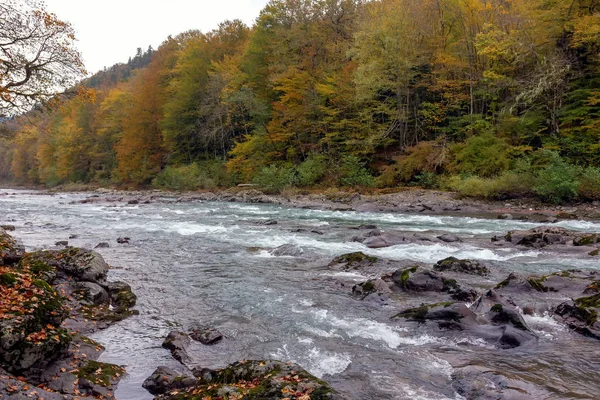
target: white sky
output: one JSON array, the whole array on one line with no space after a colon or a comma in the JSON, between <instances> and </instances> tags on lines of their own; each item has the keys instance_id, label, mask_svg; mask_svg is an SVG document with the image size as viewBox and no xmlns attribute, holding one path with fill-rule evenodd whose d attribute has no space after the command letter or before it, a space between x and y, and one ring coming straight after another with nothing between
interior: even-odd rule
<instances>
[{"instance_id":1,"label":"white sky","mask_svg":"<svg viewBox=\"0 0 600 400\"><path fill-rule=\"evenodd\" d=\"M207 32L217 27L221 21L239 19L251 26L269 0L109 0L95 1L69 0L45 0L48 11L56 14L59 19L70 22L76 31L78 40L77 46L83 56L88 72L92 73L119 62L127 62L128 58L134 56L139 46L145 51L150 44L155 50L170 35L174 35L190 29L197 29Z\"/></svg>"}]
</instances>

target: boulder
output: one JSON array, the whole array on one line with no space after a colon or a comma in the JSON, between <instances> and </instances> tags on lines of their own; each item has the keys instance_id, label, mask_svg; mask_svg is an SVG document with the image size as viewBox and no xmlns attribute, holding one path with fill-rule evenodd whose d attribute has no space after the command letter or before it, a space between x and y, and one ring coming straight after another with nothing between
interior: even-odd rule
<instances>
[{"instance_id":1,"label":"boulder","mask_svg":"<svg viewBox=\"0 0 600 400\"><path fill-rule=\"evenodd\" d=\"M542 248L549 245L566 245L571 244L575 246L589 246L600 243L600 234L591 233L589 234L584 234L566 229L561 227L545 226L541 226L527 230L517 230L508 232L503 238L497 237L492 238L492 241L499 241L504 240L514 244L534 248Z\"/></svg>"},{"instance_id":2,"label":"boulder","mask_svg":"<svg viewBox=\"0 0 600 400\"><path fill-rule=\"evenodd\" d=\"M490 271L487 267L479 262L465 259L458 259L454 257L448 257L448 258L438 261L433 268L437 271L451 271L473 275L485 276L489 275Z\"/></svg>"},{"instance_id":3,"label":"boulder","mask_svg":"<svg viewBox=\"0 0 600 400\"><path fill-rule=\"evenodd\" d=\"M50 276L54 275L56 278L65 280L69 278L78 281L85 281L97 283L105 281L109 268L101 255L93 251L77 248L69 248L71 249L60 250L40 251L29 253L21 260L21 265L29 267L33 272Z\"/></svg>"},{"instance_id":4,"label":"boulder","mask_svg":"<svg viewBox=\"0 0 600 400\"><path fill-rule=\"evenodd\" d=\"M129 243L131 239L128 237L119 237L116 239L117 243L122 244L129 244Z\"/></svg>"},{"instance_id":5,"label":"boulder","mask_svg":"<svg viewBox=\"0 0 600 400\"><path fill-rule=\"evenodd\" d=\"M285 244L269 251L270 254L277 257L284 256L298 257L304 254L304 250L300 246L292 244Z\"/></svg>"},{"instance_id":6,"label":"boulder","mask_svg":"<svg viewBox=\"0 0 600 400\"><path fill-rule=\"evenodd\" d=\"M24 254L25 250L23 246L17 243L17 241L3 229L0 229L0 266L5 265L10 265L15 264L20 261Z\"/></svg>"},{"instance_id":7,"label":"boulder","mask_svg":"<svg viewBox=\"0 0 600 400\"><path fill-rule=\"evenodd\" d=\"M354 285L352 289L352 294L357 297L364 299L368 296L372 294L376 294L383 295L391 293L390 284L381 279L372 279L367 281Z\"/></svg>"},{"instance_id":8,"label":"boulder","mask_svg":"<svg viewBox=\"0 0 600 400\"><path fill-rule=\"evenodd\" d=\"M369 231L362 235L353 237L351 241L359 242L366 246L370 248L381 248L388 247L400 244L406 242L407 240L405 236L400 234L388 233L382 233L377 230L372 230L374 231Z\"/></svg>"},{"instance_id":9,"label":"boulder","mask_svg":"<svg viewBox=\"0 0 600 400\"><path fill-rule=\"evenodd\" d=\"M144 388L154 395L164 394L170 391L184 389L190 387L198 383L198 379L192 376L186 374L182 374L166 366L160 366L143 382L142 387Z\"/></svg>"},{"instance_id":10,"label":"boulder","mask_svg":"<svg viewBox=\"0 0 600 400\"><path fill-rule=\"evenodd\" d=\"M222 369L204 374L202 379L198 380L195 385L178 390L166 391L160 399L169 400L192 398L196 399L221 398L244 398L250 388L251 398L260 399L280 399L289 398L304 399L341 400L345 399L326 383L316 378L295 364L271 360L245 360L228 365ZM172 379L170 375L168 380Z\"/></svg>"},{"instance_id":11,"label":"boulder","mask_svg":"<svg viewBox=\"0 0 600 400\"><path fill-rule=\"evenodd\" d=\"M600 310L600 293L590 296L582 297L562 303L555 309L555 318L565 323L571 329L586 336L600 340L600 321L598 317Z\"/></svg>"},{"instance_id":12,"label":"boulder","mask_svg":"<svg viewBox=\"0 0 600 400\"><path fill-rule=\"evenodd\" d=\"M190 343L190 337L186 333L178 331L171 331L161 346L170 350L172 355L176 360L185 365L191 361L191 359L187 352L187 348L189 347Z\"/></svg>"},{"instance_id":13,"label":"boulder","mask_svg":"<svg viewBox=\"0 0 600 400\"><path fill-rule=\"evenodd\" d=\"M108 248L110 247L109 243L105 242L101 242L99 243L94 247L97 248Z\"/></svg>"},{"instance_id":14,"label":"boulder","mask_svg":"<svg viewBox=\"0 0 600 400\"><path fill-rule=\"evenodd\" d=\"M87 301L95 305L105 304L109 303L109 296L106 290L101 286L95 283L83 281L84 282L78 282L73 285L74 293L79 294L83 300Z\"/></svg>"},{"instance_id":15,"label":"boulder","mask_svg":"<svg viewBox=\"0 0 600 400\"><path fill-rule=\"evenodd\" d=\"M402 291L415 292L433 292L449 294L452 299L467 302L473 302L478 296L477 292L469 288L463 288L455 279L447 279L441 274L437 272L428 270L418 266L414 266L407 269L399 269L392 274L392 280L395 284L395 288Z\"/></svg>"},{"instance_id":16,"label":"boulder","mask_svg":"<svg viewBox=\"0 0 600 400\"><path fill-rule=\"evenodd\" d=\"M438 239L444 242L449 243L462 242L462 241L458 236L450 234L444 234L436 237Z\"/></svg>"},{"instance_id":17,"label":"boulder","mask_svg":"<svg viewBox=\"0 0 600 400\"><path fill-rule=\"evenodd\" d=\"M375 264L378 260L378 257L368 256L361 252L356 252L354 253L350 253L335 257L328 265L329 268L336 269L348 270L353 269L359 269L371 266Z\"/></svg>"},{"instance_id":18,"label":"boulder","mask_svg":"<svg viewBox=\"0 0 600 400\"><path fill-rule=\"evenodd\" d=\"M212 328L198 328L190 331L190 338L201 343L205 345L211 345L216 343L223 339L223 334L216 329Z\"/></svg>"}]
</instances>

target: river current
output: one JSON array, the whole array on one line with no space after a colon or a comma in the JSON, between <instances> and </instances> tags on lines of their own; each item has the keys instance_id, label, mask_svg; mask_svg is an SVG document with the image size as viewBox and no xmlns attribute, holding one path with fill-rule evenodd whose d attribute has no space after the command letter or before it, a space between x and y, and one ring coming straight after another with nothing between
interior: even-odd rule
<instances>
[{"instance_id":1,"label":"river current","mask_svg":"<svg viewBox=\"0 0 600 400\"><path fill-rule=\"evenodd\" d=\"M505 269L530 273L546 273L569 268L600 269L598 261L591 258L559 258L540 251L500 250L470 244L410 243L375 250L350 240L351 228L361 224L374 224L384 231L447 233L482 239L514 229L530 229L535 223L438 216L296 209L277 205L203 202L179 203L165 196L164 202L140 205L76 203L90 194L49 194L18 190L0 190L0 222L17 226L14 234L30 250L53 247L56 241L68 240L70 245L92 249L100 242L109 242L110 248L97 249L112 267L108 279L128 281L138 298L138 314L92 336L107 348L100 360L127 366L128 374L121 382L115 396L121 400L141 400L153 397L140 386L158 365L178 366L161 344L169 331L198 325L216 327L226 338L215 346L194 345L193 354L202 367L215 368L243 359L275 359L295 362L353 399L461 399L450 384L454 369L468 365L494 370L543 389L539 398L593 399L600 393L600 343L568 331L547 315L527 316L526 321L541 337L535 349L499 350L478 339L458 336L433 336L416 325L412 328L389 319L399 307L362 302L350 296L351 283L369 279L360 272L331 271L326 264L336 255L358 251L384 258L432 263L449 256L482 260ZM600 223L565 221L557 225L580 231L600 232ZM295 245L300 255L274 257L268 250L284 244ZM124 235L131 238L130 244L118 245L115 239ZM278 224L264 225L266 220L276 220ZM346 289L340 288L339 282L346 282Z\"/></svg>"}]
</instances>

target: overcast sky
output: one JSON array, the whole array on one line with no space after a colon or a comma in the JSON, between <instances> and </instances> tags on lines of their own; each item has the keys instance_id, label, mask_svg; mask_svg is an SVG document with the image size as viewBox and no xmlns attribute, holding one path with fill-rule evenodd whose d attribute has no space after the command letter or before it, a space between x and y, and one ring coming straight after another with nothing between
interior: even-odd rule
<instances>
[{"instance_id":1,"label":"overcast sky","mask_svg":"<svg viewBox=\"0 0 600 400\"><path fill-rule=\"evenodd\" d=\"M197 29L206 32L216 28L220 22L227 20L240 19L250 26L258 16L261 9L267 4L268 0L108 0L99 1L64 0L45 0L47 10L56 14L59 18L72 24L77 33L78 47L82 54L88 71L92 73L119 62L126 62L130 56L134 56L138 47L146 50L150 44L155 50L169 35L174 35L190 29Z\"/></svg>"}]
</instances>

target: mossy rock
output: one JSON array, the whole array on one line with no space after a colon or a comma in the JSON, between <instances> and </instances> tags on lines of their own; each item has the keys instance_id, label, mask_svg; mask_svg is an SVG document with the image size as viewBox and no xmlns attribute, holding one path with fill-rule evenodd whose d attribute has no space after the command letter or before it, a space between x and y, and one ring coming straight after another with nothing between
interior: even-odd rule
<instances>
[{"instance_id":1,"label":"mossy rock","mask_svg":"<svg viewBox=\"0 0 600 400\"><path fill-rule=\"evenodd\" d=\"M473 275L477 275L484 276L489 275L490 271L486 266L476 261L465 259L458 259L454 257L448 257L448 258L438 261L434 267L434 270L439 271L451 271Z\"/></svg>"},{"instance_id":2,"label":"mossy rock","mask_svg":"<svg viewBox=\"0 0 600 400\"><path fill-rule=\"evenodd\" d=\"M401 271L396 271L392 276L392 278L397 285L403 288L407 288L407 283L409 279L411 274L416 273L419 268L419 266L413 266L408 268Z\"/></svg>"},{"instance_id":3,"label":"mossy rock","mask_svg":"<svg viewBox=\"0 0 600 400\"><path fill-rule=\"evenodd\" d=\"M0 229L0 266L5 265L12 265L18 263L23 256L24 252L24 248L18 244L16 240L2 229Z\"/></svg>"},{"instance_id":4,"label":"mossy rock","mask_svg":"<svg viewBox=\"0 0 600 400\"><path fill-rule=\"evenodd\" d=\"M108 270L108 266L100 255L94 251L77 248L70 248L62 250L51 250L31 252L25 255L19 264L22 269L29 271L46 280L52 283L58 276L80 280L93 282L104 281Z\"/></svg>"},{"instance_id":5,"label":"mossy rock","mask_svg":"<svg viewBox=\"0 0 600 400\"><path fill-rule=\"evenodd\" d=\"M125 372L125 368L117 365L90 360L89 360L82 366L81 366L75 374L78 378L87 380L96 385L107 387L118 381Z\"/></svg>"},{"instance_id":6,"label":"mossy rock","mask_svg":"<svg viewBox=\"0 0 600 400\"><path fill-rule=\"evenodd\" d=\"M402 318L412 321L423 322L427 319L427 315L429 311L437 307L441 307L446 308L451 306L455 302L439 302L441 303L429 304L423 304L418 307L406 309L391 317L391 319Z\"/></svg>"},{"instance_id":7,"label":"mossy rock","mask_svg":"<svg viewBox=\"0 0 600 400\"><path fill-rule=\"evenodd\" d=\"M232 364L223 369L215 371L208 377L208 381L202 379L199 385L192 386L181 390L174 390L170 392L156 397L158 399L182 399L229 398L236 398L254 400L295 398L306 396L312 400L341 399L341 397L326 383L310 374L297 365L272 360L243 361Z\"/></svg>"},{"instance_id":8,"label":"mossy rock","mask_svg":"<svg viewBox=\"0 0 600 400\"><path fill-rule=\"evenodd\" d=\"M589 246L600 242L600 236L596 234L591 234L587 235L583 235L579 236L573 240L573 245L576 246Z\"/></svg>"},{"instance_id":9,"label":"mossy rock","mask_svg":"<svg viewBox=\"0 0 600 400\"><path fill-rule=\"evenodd\" d=\"M370 266L378 261L378 257L368 256L361 252L355 252L346 254L336 257L330 262L328 266L330 267L342 264L345 269L356 269Z\"/></svg>"},{"instance_id":10,"label":"mossy rock","mask_svg":"<svg viewBox=\"0 0 600 400\"><path fill-rule=\"evenodd\" d=\"M600 249L595 249L597 250L594 250L588 253L589 256L596 256L600 255Z\"/></svg>"},{"instance_id":11,"label":"mossy rock","mask_svg":"<svg viewBox=\"0 0 600 400\"><path fill-rule=\"evenodd\" d=\"M18 280L14 273L7 272L5 273L0 274L0 285L5 286L13 286Z\"/></svg>"}]
</instances>

